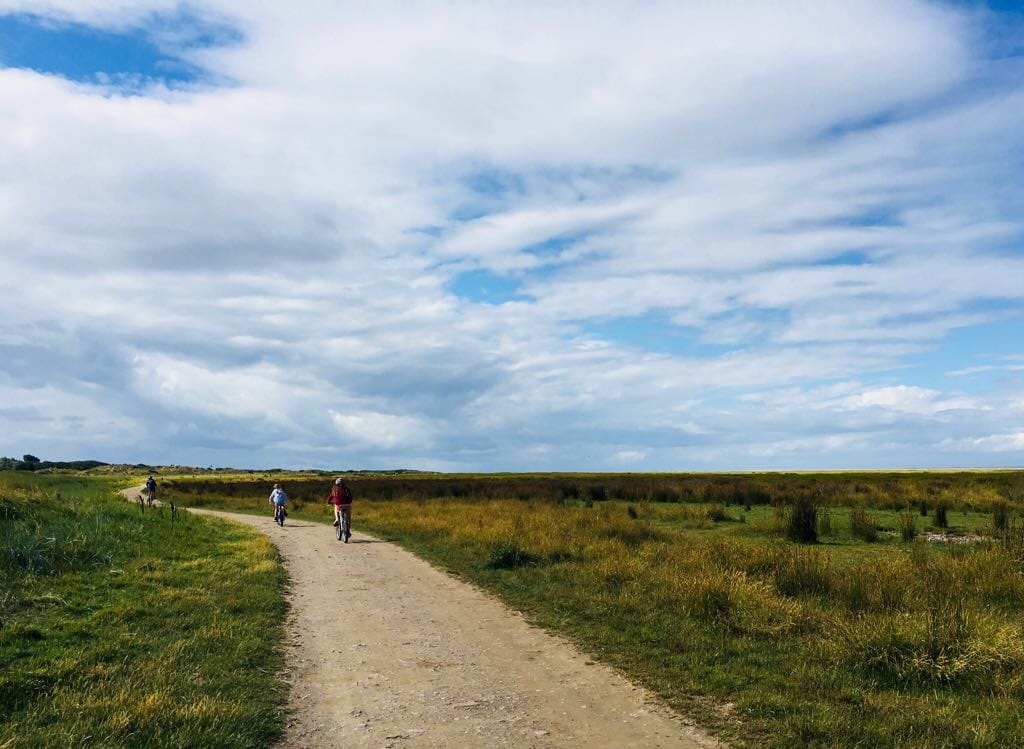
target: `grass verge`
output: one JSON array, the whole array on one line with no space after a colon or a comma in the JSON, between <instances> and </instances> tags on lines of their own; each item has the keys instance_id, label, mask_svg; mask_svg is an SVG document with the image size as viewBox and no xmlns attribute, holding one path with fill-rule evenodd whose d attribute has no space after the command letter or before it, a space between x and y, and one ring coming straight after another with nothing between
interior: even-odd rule
<instances>
[{"instance_id":1,"label":"grass verge","mask_svg":"<svg viewBox=\"0 0 1024 749\"><path fill-rule=\"evenodd\" d=\"M110 480L0 474L0 700L5 716L0 726L0 748L107 746L114 747L267 746L281 734L286 687L279 675L283 664L284 572L273 546L264 535L236 524L185 515L176 523L116 499Z\"/></svg>"}]
</instances>

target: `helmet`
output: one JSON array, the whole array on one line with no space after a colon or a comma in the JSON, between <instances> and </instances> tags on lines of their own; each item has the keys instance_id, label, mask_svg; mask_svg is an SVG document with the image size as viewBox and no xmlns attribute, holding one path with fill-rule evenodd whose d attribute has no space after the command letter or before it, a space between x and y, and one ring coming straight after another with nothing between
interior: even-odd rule
<instances>
[{"instance_id":1,"label":"helmet","mask_svg":"<svg viewBox=\"0 0 1024 749\"><path fill-rule=\"evenodd\" d=\"M335 485L339 485L343 484L343 480L341 478L337 478L335 482Z\"/></svg>"}]
</instances>

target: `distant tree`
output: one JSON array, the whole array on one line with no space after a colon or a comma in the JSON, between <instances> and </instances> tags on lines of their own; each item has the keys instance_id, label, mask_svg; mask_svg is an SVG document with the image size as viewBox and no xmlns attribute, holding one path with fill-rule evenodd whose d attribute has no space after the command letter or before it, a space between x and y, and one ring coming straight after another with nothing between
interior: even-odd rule
<instances>
[{"instance_id":1,"label":"distant tree","mask_svg":"<svg viewBox=\"0 0 1024 749\"><path fill-rule=\"evenodd\" d=\"M25 454L22 459L15 465L14 470L19 471L34 471L44 466L39 458L30 454Z\"/></svg>"},{"instance_id":2,"label":"distant tree","mask_svg":"<svg viewBox=\"0 0 1024 749\"><path fill-rule=\"evenodd\" d=\"M19 461L13 458L7 457L0 457L0 469L5 471L14 470L18 464Z\"/></svg>"}]
</instances>

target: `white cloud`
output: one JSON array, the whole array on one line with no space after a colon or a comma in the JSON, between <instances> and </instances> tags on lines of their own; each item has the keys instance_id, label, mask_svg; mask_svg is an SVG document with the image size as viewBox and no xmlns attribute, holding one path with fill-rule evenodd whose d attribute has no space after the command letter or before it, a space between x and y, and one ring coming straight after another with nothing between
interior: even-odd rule
<instances>
[{"instance_id":1,"label":"white cloud","mask_svg":"<svg viewBox=\"0 0 1024 749\"><path fill-rule=\"evenodd\" d=\"M840 401L840 408L852 409L876 407L909 413L929 415L951 410L970 409L976 410L980 407L976 400L964 397L944 397L937 391L915 386L898 385L897 386L869 389L855 395L846 397Z\"/></svg>"},{"instance_id":2,"label":"white cloud","mask_svg":"<svg viewBox=\"0 0 1024 749\"><path fill-rule=\"evenodd\" d=\"M941 447L947 450L956 451L995 452L999 453L1006 452L1024 452L1024 431L1017 432L956 439L948 439L941 442Z\"/></svg>"},{"instance_id":3,"label":"white cloud","mask_svg":"<svg viewBox=\"0 0 1024 749\"><path fill-rule=\"evenodd\" d=\"M1007 372L1024 371L1024 364L990 364L986 365L979 365L955 370L947 371L948 375L957 377L990 372Z\"/></svg>"},{"instance_id":4,"label":"white cloud","mask_svg":"<svg viewBox=\"0 0 1024 749\"><path fill-rule=\"evenodd\" d=\"M397 446L414 446L420 448L429 447L431 427L420 419L408 416L370 411L362 411L345 413L329 410L329 415L339 433L356 442L365 442L375 446L390 448Z\"/></svg>"},{"instance_id":5,"label":"white cloud","mask_svg":"<svg viewBox=\"0 0 1024 749\"><path fill-rule=\"evenodd\" d=\"M752 457L825 455L831 465L897 452L908 465L940 439L966 440L968 415L993 435L1014 433L1003 415L1013 400L1003 392L952 392L899 370L956 331L1020 322L1022 262L1019 169L1024 90L990 61L974 14L924 2L645 4L398 5L341 5L310 0L284 6L216 0L187 5L190 15L238 25L240 43L186 54L233 85L171 91L157 86L133 96L24 71L0 68L0 290L7 302L0 338L12 394L36 384L32 428L0 412L0 451L14 452L27 433L70 452L89 452L95 440L60 441L52 414L68 408L81 416L82 434L101 434L129 460L136 443L109 425L143 425L152 459L256 463L361 463L488 468L684 467L694 460L728 468ZM144 27L173 47L154 12L174 13L186 6L116 0L0 0L0 10L28 11L118 29ZM453 292L459 273L479 267L521 284L516 301L483 304Z\"/></svg>"},{"instance_id":6,"label":"white cloud","mask_svg":"<svg viewBox=\"0 0 1024 749\"><path fill-rule=\"evenodd\" d=\"M634 450L623 450L613 454L612 459L616 462L625 464L636 463L644 460L647 456L646 452Z\"/></svg>"}]
</instances>

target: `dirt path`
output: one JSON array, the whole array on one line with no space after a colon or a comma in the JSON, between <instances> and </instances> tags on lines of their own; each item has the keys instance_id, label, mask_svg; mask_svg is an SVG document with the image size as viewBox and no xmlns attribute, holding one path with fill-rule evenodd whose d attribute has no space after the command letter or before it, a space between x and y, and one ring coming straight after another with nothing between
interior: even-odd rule
<instances>
[{"instance_id":1,"label":"dirt path","mask_svg":"<svg viewBox=\"0 0 1024 749\"><path fill-rule=\"evenodd\" d=\"M282 747L630 747L718 747L717 743L686 724L611 669L590 661L568 643L527 624L522 617L486 594L440 572L398 546L355 532L349 545L335 540L331 527L302 521L274 525L269 513L264 517L202 511L254 526L271 537L280 550L291 578L289 629L293 645L288 656L294 714Z\"/></svg>"}]
</instances>

